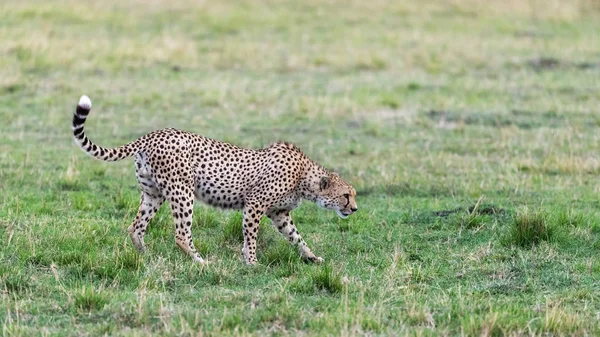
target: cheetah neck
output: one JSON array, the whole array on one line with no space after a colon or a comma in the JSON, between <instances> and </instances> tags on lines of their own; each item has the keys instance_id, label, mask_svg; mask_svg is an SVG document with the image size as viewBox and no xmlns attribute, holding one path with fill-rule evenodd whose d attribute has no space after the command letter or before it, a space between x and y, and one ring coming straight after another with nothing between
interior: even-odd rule
<instances>
[{"instance_id":1,"label":"cheetah neck","mask_svg":"<svg viewBox=\"0 0 600 337\"><path fill-rule=\"evenodd\" d=\"M299 191L303 199L308 200L315 202L317 201L319 195L321 194L319 186L321 177L326 176L330 174L327 170L318 164L312 161L310 161L307 169L299 186Z\"/></svg>"}]
</instances>

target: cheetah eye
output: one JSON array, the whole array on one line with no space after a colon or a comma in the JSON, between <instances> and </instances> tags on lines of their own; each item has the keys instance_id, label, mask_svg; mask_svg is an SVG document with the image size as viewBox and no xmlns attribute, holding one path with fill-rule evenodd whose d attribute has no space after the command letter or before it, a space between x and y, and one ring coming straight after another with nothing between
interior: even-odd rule
<instances>
[{"instance_id":1,"label":"cheetah eye","mask_svg":"<svg viewBox=\"0 0 600 337\"><path fill-rule=\"evenodd\" d=\"M343 195L346 199L346 205L343 207L346 208L350 203L349 194L347 193Z\"/></svg>"}]
</instances>

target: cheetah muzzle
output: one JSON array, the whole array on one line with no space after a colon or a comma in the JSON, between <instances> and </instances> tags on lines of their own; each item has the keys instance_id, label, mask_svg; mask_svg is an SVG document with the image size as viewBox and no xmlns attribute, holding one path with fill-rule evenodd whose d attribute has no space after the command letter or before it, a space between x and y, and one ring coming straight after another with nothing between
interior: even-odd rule
<instances>
[{"instance_id":1,"label":"cheetah muzzle","mask_svg":"<svg viewBox=\"0 0 600 337\"><path fill-rule=\"evenodd\" d=\"M216 207L243 210L243 255L247 264L257 263L256 246L259 224L263 214L270 218L274 227L292 244L296 246L304 259L314 262L323 262L323 258L314 255L298 231L290 215L302 200L309 200L326 209L334 210L341 218L345 218L357 211L356 190L338 175L327 170L309 158L297 147L291 143L279 142L262 149L247 149L184 131L170 128L154 131L118 148L104 148L93 143L84 133L84 124L91 109L91 99L82 95L73 117L72 128L75 141L83 151L97 159L105 161L116 161L134 156L135 170L141 192L141 199L138 212L128 230L132 242L139 253L145 251L144 238L148 224L165 201L169 202L175 225L175 243L197 263L205 263L193 244L191 231L194 199Z\"/></svg>"}]
</instances>

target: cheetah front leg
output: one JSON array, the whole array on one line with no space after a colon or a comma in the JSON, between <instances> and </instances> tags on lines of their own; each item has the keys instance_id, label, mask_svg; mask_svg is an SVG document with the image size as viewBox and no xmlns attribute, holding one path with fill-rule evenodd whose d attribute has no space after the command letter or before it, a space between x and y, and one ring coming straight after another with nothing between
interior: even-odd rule
<instances>
[{"instance_id":1,"label":"cheetah front leg","mask_svg":"<svg viewBox=\"0 0 600 337\"><path fill-rule=\"evenodd\" d=\"M257 263L256 250L256 244L260 222L264 212L261 208L250 205L245 205L243 212L243 231L244 243L242 251L245 261L249 265L253 265Z\"/></svg>"},{"instance_id":2,"label":"cheetah front leg","mask_svg":"<svg viewBox=\"0 0 600 337\"><path fill-rule=\"evenodd\" d=\"M291 244L296 245L302 258L312 262L324 262L324 258L315 256L309 248L304 240L297 230L289 213L289 210L280 210L267 213L268 217L272 220L273 224L278 230Z\"/></svg>"}]
</instances>

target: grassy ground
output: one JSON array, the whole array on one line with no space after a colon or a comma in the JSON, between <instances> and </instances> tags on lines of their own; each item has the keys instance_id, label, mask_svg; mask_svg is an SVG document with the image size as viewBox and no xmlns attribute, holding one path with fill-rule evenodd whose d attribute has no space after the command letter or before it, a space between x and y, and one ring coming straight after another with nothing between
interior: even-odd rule
<instances>
[{"instance_id":1,"label":"grassy ground","mask_svg":"<svg viewBox=\"0 0 600 337\"><path fill-rule=\"evenodd\" d=\"M596 1L486 1L482 0L422 1L279 1L239 3L235 1L56 1L5 0L0 3L0 316L3 335L183 335L600 335L600 201L598 197L600 104L600 4ZM196 267L174 244L172 222L165 206L157 216L147 234L148 254L139 257L125 232L137 209L139 196L131 160L111 164L91 160L72 143L70 125L72 113L81 93L91 96L95 106L86 125L89 136L103 146L117 146L159 127L177 127L248 147L260 147L282 138L296 143L313 159L336 170L357 188L359 212L345 221L306 202L293 213L300 231L316 254L326 257L326 265L304 264L265 219L259 239L259 266L246 268L241 259L240 214L197 206L194 224L195 244L212 264L207 268Z\"/></svg>"}]
</instances>

